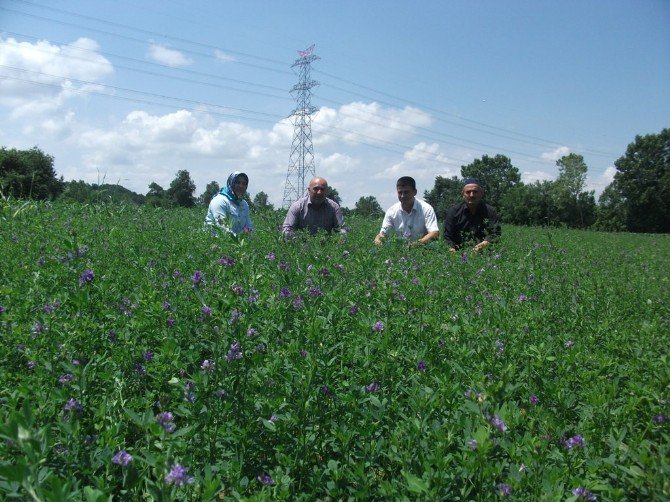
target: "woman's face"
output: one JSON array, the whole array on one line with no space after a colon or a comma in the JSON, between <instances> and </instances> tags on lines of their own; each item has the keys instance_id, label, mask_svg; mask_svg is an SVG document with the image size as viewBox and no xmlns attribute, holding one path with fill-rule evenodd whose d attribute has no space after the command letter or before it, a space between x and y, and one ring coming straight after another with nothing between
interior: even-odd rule
<instances>
[{"instance_id":1,"label":"woman's face","mask_svg":"<svg viewBox=\"0 0 670 502\"><path fill-rule=\"evenodd\" d=\"M247 179L241 176L238 176L235 182L233 189L235 196L239 198L243 197L246 192L248 185Z\"/></svg>"}]
</instances>

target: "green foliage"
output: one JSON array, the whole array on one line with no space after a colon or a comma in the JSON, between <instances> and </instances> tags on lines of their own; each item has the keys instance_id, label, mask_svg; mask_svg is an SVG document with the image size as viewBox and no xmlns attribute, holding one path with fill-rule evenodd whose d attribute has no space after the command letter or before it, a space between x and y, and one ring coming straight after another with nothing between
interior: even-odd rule
<instances>
[{"instance_id":1,"label":"green foliage","mask_svg":"<svg viewBox=\"0 0 670 502\"><path fill-rule=\"evenodd\" d=\"M191 178L190 173L186 170L181 170L177 172L175 179L171 182L170 186L166 192L166 197L173 205L181 207L193 207L196 201L194 195L196 188L195 184Z\"/></svg>"},{"instance_id":2,"label":"green foliage","mask_svg":"<svg viewBox=\"0 0 670 502\"><path fill-rule=\"evenodd\" d=\"M208 207L212 199L215 195L219 193L220 189L218 182L212 181L206 185L205 191L201 195L198 200L198 204L202 206Z\"/></svg>"},{"instance_id":3,"label":"green foliage","mask_svg":"<svg viewBox=\"0 0 670 502\"><path fill-rule=\"evenodd\" d=\"M329 185L326 192L326 197L331 199L336 202L336 203L341 205L341 198L338 193L337 189Z\"/></svg>"},{"instance_id":4,"label":"green foliage","mask_svg":"<svg viewBox=\"0 0 670 502\"><path fill-rule=\"evenodd\" d=\"M570 227L583 228L591 226L595 220L595 200L593 192L583 192L588 168L582 156L573 153L559 159L556 163L559 171L558 179L552 184L553 212L555 222L564 224Z\"/></svg>"},{"instance_id":5,"label":"green foliage","mask_svg":"<svg viewBox=\"0 0 670 502\"><path fill-rule=\"evenodd\" d=\"M437 175L433 189L424 192L424 200L432 206L436 213L438 220L445 220L447 211L450 206L463 200L462 197L463 184L461 180L455 176L451 178L445 178Z\"/></svg>"},{"instance_id":6,"label":"green foliage","mask_svg":"<svg viewBox=\"0 0 670 502\"><path fill-rule=\"evenodd\" d=\"M41 200L54 200L63 190L63 180L57 178L53 165L54 158L46 154L36 147L28 150L7 149L3 147L0 151L0 193L5 196L9 196L19 199L25 199L29 198Z\"/></svg>"},{"instance_id":7,"label":"green foliage","mask_svg":"<svg viewBox=\"0 0 670 502\"><path fill-rule=\"evenodd\" d=\"M255 218L256 232L236 238L202 232L202 209L0 201L0 360L0 498L43 500L305 500L346 499L495 500L504 482L518 500L565 500L581 485L602 500L657 500L669 498L670 440L670 362L666 347L670 332L669 237L505 226L501 240L491 252L454 254L438 243L419 248L391 240L379 247L371 243L380 222L351 215L347 239L324 235L283 240L277 233L284 211L259 213ZM184 467L184 486L173 484L176 463ZM121 466L121 449L133 458Z\"/></svg>"},{"instance_id":8,"label":"green foliage","mask_svg":"<svg viewBox=\"0 0 670 502\"><path fill-rule=\"evenodd\" d=\"M521 179L519 171L505 155L498 154L494 157L490 157L486 154L480 159L476 159L470 164L461 167L461 174L463 178L475 177L482 183L485 190L485 197L486 201L500 210L501 205L500 203L510 189L519 184ZM505 216L501 210L501 215L504 221Z\"/></svg>"},{"instance_id":9,"label":"green foliage","mask_svg":"<svg viewBox=\"0 0 670 502\"><path fill-rule=\"evenodd\" d=\"M378 218L383 216L384 212L376 198L373 196L361 196L355 204L355 209L354 207L353 213L359 216L371 218Z\"/></svg>"},{"instance_id":10,"label":"green foliage","mask_svg":"<svg viewBox=\"0 0 670 502\"><path fill-rule=\"evenodd\" d=\"M613 183L609 186L604 201L606 211L602 218L608 222L625 221L626 230L637 232L670 232L670 129L665 128L660 133L636 137L634 142L628 145L626 153L615 162L616 172Z\"/></svg>"},{"instance_id":11,"label":"green foliage","mask_svg":"<svg viewBox=\"0 0 670 502\"><path fill-rule=\"evenodd\" d=\"M145 197L129 190L119 185L105 184L100 185L94 184L89 184L81 180L64 182L64 190L59 199L66 202L93 203L103 203L107 202L116 203L124 203L143 204Z\"/></svg>"},{"instance_id":12,"label":"green foliage","mask_svg":"<svg viewBox=\"0 0 670 502\"><path fill-rule=\"evenodd\" d=\"M261 191L255 195L251 206L255 212L259 212L274 211L274 207L269 201L269 196L265 192Z\"/></svg>"}]
</instances>

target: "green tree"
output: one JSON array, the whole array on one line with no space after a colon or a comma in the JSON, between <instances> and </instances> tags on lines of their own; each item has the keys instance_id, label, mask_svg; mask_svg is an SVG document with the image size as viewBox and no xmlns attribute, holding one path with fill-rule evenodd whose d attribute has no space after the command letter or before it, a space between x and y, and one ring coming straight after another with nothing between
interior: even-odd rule
<instances>
[{"instance_id":1,"label":"green tree","mask_svg":"<svg viewBox=\"0 0 670 502\"><path fill-rule=\"evenodd\" d=\"M424 200L430 204L434 209L439 220L444 220L449 207L454 204L462 201L462 190L463 188L462 181L455 176L448 178L437 175L433 189L424 192Z\"/></svg>"},{"instance_id":2,"label":"green tree","mask_svg":"<svg viewBox=\"0 0 670 502\"><path fill-rule=\"evenodd\" d=\"M260 190L255 196L251 205L255 211L263 212L266 211L273 211L274 207L269 201L269 196L264 192Z\"/></svg>"},{"instance_id":3,"label":"green tree","mask_svg":"<svg viewBox=\"0 0 670 502\"><path fill-rule=\"evenodd\" d=\"M355 204L353 212L358 215L366 217L372 217L376 218L384 215L384 212L379 203L375 197L370 195L371 196L361 196Z\"/></svg>"},{"instance_id":4,"label":"green tree","mask_svg":"<svg viewBox=\"0 0 670 502\"><path fill-rule=\"evenodd\" d=\"M519 170L514 166L509 158L503 155L499 154L494 157L490 157L486 154L480 159L476 159L470 164L461 167L461 173L463 178L468 178L473 177L478 179L484 188L486 201L498 209L503 218L504 214L500 207L500 203L507 192L509 190L521 181Z\"/></svg>"},{"instance_id":5,"label":"green tree","mask_svg":"<svg viewBox=\"0 0 670 502\"><path fill-rule=\"evenodd\" d=\"M597 215L595 225L599 230L614 231L625 231L628 218L626 201L619 190L613 182L605 188L599 199L596 213Z\"/></svg>"},{"instance_id":6,"label":"green tree","mask_svg":"<svg viewBox=\"0 0 670 502\"><path fill-rule=\"evenodd\" d=\"M506 192L501 201L501 212L504 211L506 222L517 225L536 226L542 226L557 223L552 218L556 213L552 200L553 186L554 182L545 180L529 184L519 183Z\"/></svg>"},{"instance_id":7,"label":"green tree","mask_svg":"<svg viewBox=\"0 0 670 502\"><path fill-rule=\"evenodd\" d=\"M627 230L637 232L670 232L670 129L666 128L659 133L636 137L634 142L628 145L626 153L615 162L616 172L613 182L609 187L608 197L619 205L620 217L625 219Z\"/></svg>"},{"instance_id":8,"label":"green tree","mask_svg":"<svg viewBox=\"0 0 670 502\"><path fill-rule=\"evenodd\" d=\"M82 180L64 182L64 192L60 195L59 200L70 202L88 203L94 200L94 194L93 189L90 184L87 183Z\"/></svg>"},{"instance_id":9,"label":"green tree","mask_svg":"<svg viewBox=\"0 0 670 502\"><path fill-rule=\"evenodd\" d=\"M338 193L337 189L329 185L327 190L326 192L326 196L334 201L338 204L341 205L341 198Z\"/></svg>"},{"instance_id":10,"label":"green tree","mask_svg":"<svg viewBox=\"0 0 670 502\"><path fill-rule=\"evenodd\" d=\"M578 227L582 228L590 226L595 221L595 200L593 191L587 193L583 190L585 185L588 168L581 155L572 153L562 157L556 162L559 172L557 180L553 183L552 190L556 214L560 223L563 223L571 227Z\"/></svg>"},{"instance_id":11,"label":"green tree","mask_svg":"<svg viewBox=\"0 0 670 502\"><path fill-rule=\"evenodd\" d=\"M181 170L177 172L175 179L171 183L166 193L168 199L175 205L183 207L194 207L196 200L194 194L196 189L196 185L190 177L190 173L186 170Z\"/></svg>"},{"instance_id":12,"label":"green tree","mask_svg":"<svg viewBox=\"0 0 670 502\"><path fill-rule=\"evenodd\" d=\"M147 204L156 207L164 207L169 206L169 202L166 196L166 193L163 187L162 187L155 182L152 182L149 186L149 191L146 195L145 200Z\"/></svg>"},{"instance_id":13,"label":"green tree","mask_svg":"<svg viewBox=\"0 0 670 502\"><path fill-rule=\"evenodd\" d=\"M203 194L202 193L197 202L201 205L208 206L212 199L220 190L220 185L216 181L212 181L208 183Z\"/></svg>"},{"instance_id":14,"label":"green tree","mask_svg":"<svg viewBox=\"0 0 670 502\"><path fill-rule=\"evenodd\" d=\"M54 161L52 156L46 154L36 147L28 150L7 149L3 147L0 151L0 191L5 195L18 198L48 199L53 200L61 194L64 188L63 178L57 178L53 165Z\"/></svg>"}]
</instances>

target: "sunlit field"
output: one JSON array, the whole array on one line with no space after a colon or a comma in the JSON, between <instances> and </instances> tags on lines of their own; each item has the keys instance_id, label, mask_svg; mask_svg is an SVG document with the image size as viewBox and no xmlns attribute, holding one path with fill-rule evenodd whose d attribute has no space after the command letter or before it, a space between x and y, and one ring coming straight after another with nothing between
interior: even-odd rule
<instances>
[{"instance_id":1,"label":"sunlit field","mask_svg":"<svg viewBox=\"0 0 670 502\"><path fill-rule=\"evenodd\" d=\"M484 500L503 498L534 500L646 500L670 497L670 359L670 237L504 226L502 241L489 252L450 254L441 243L419 248L392 241L379 248L371 244L381 222L350 218L347 238L322 236L282 241L277 230L283 212L253 215L257 233L238 240L201 231L205 210L4 202L0 206L0 352L1 360L0 499L43 500L377 499Z\"/></svg>"}]
</instances>

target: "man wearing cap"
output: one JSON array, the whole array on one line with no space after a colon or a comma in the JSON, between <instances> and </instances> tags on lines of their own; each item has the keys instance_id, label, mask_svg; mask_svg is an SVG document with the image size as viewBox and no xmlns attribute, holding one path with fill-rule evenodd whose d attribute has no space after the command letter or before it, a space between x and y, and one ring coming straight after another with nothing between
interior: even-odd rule
<instances>
[{"instance_id":1,"label":"man wearing cap","mask_svg":"<svg viewBox=\"0 0 670 502\"><path fill-rule=\"evenodd\" d=\"M320 229L330 232L334 230L345 235L347 231L344 225L342 208L334 201L326 196L328 184L324 178L316 177L310 181L308 188L308 194L296 201L290 206L282 226L282 231L285 236L291 236L295 230L308 230L313 236Z\"/></svg>"},{"instance_id":2,"label":"man wearing cap","mask_svg":"<svg viewBox=\"0 0 670 502\"><path fill-rule=\"evenodd\" d=\"M374 243L379 245L389 233L394 233L397 237L421 244L425 244L439 237L439 229L435 213L431 205L416 198L417 191L415 180L407 175L398 179L396 189L399 202L393 205L386 211L380 231L374 239Z\"/></svg>"},{"instance_id":3,"label":"man wearing cap","mask_svg":"<svg viewBox=\"0 0 670 502\"><path fill-rule=\"evenodd\" d=\"M463 196L463 202L452 206L448 209L444 229L444 237L451 252L455 251L467 243L474 243L474 251L478 251L488 246L500 236L501 230L496 210L483 200L484 190L478 180L474 178L464 179Z\"/></svg>"}]
</instances>

